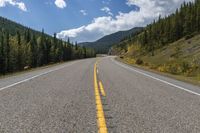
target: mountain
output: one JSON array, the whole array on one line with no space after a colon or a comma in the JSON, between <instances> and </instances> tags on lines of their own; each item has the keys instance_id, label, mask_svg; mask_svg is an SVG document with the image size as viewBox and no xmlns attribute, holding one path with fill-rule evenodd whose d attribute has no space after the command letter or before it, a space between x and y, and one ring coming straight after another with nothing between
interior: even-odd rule
<instances>
[{"instance_id":1,"label":"mountain","mask_svg":"<svg viewBox=\"0 0 200 133\"><path fill-rule=\"evenodd\" d=\"M99 53L108 53L109 49L115 44L118 43L124 38L128 36L137 32L139 32L144 28L138 27L125 31L121 31L105 36L98 40L94 42L85 42L78 44L81 46L89 47L95 49L96 52Z\"/></svg>"},{"instance_id":2,"label":"mountain","mask_svg":"<svg viewBox=\"0 0 200 133\"><path fill-rule=\"evenodd\" d=\"M32 32L30 33L32 33L37 36L40 36L41 34L41 32L35 30L22 25L23 24L20 24L6 18L0 16L0 28L1 32L3 30L9 32L10 35L13 36L17 34L17 32L22 33L28 30ZM52 36L50 36L46 34L46 36L50 37Z\"/></svg>"},{"instance_id":3,"label":"mountain","mask_svg":"<svg viewBox=\"0 0 200 133\"><path fill-rule=\"evenodd\" d=\"M15 22L2 17L0 17L0 75L17 71L20 71L24 69L42 66L47 64L61 62L76 59L91 57L95 56L95 54L94 50L88 48L77 46L71 45L70 41L66 42L56 38L56 34L54 34L54 37L44 33L44 30L41 32L31 29Z\"/></svg>"}]
</instances>

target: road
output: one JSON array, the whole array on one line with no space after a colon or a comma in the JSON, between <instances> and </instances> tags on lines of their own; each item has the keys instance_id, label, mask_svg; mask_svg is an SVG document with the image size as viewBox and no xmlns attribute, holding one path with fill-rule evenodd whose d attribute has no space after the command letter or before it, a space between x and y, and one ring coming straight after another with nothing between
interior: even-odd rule
<instances>
[{"instance_id":1,"label":"road","mask_svg":"<svg viewBox=\"0 0 200 133\"><path fill-rule=\"evenodd\" d=\"M95 59L96 58L74 61L55 66L18 75L0 79L0 132L11 133L73 133L94 133L98 132L129 133L139 133L144 132L151 133L169 133L176 132L185 133L200 132L200 88L195 86L172 79L156 74L128 66L114 60L114 57L103 57L105 58Z\"/></svg>"}]
</instances>

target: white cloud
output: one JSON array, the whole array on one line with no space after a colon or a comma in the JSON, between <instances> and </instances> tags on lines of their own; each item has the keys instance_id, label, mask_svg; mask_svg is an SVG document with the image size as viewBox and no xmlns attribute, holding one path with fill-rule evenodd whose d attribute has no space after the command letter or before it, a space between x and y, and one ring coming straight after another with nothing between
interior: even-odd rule
<instances>
[{"instance_id":1,"label":"white cloud","mask_svg":"<svg viewBox=\"0 0 200 133\"><path fill-rule=\"evenodd\" d=\"M82 13L82 15L86 16L87 14L86 10L80 10L80 13Z\"/></svg>"},{"instance_id":2,"label":"white cloud","mask_svg":"<svg viewBox=\"0 0 200 133\"><path fill-rule=\"evenodd\" d=\"M66 2L63 0L55 0L55 4L58 8L62 8L62 9L66 7Z\"/></svg>"},{"instance_id":3,"label":"white cloud","mask_svg":"<svg viewBox=\"0 0 200 133\"><path fill-rule=\"evenodd\" d=\"M26 5L22 2L18 2L14 0L0 0L0 7L4 7L8 4L10 4L10 5L18 7L19 9L23 11L27 11Z\"/></svg>"},{"instance_id":4,"label":"white cloud","mask_svg":"<svg viewBox=\"0 0 200 133\"><path fill-rule=\"evenodd\" d=\"M69 37L74 41L82 42L85 41L94 41L98 39L103 36L116 32L120 30L127 30L131 28L136 27L144 26L149 23L153 21L154 19L158 18L159 14L163 16L168 15L176 10L176 8L180 7L181 3L184 1L182 0L132 0L127 0L127 5L131 6L134 5L138 6L141 9L137 11L131 11L127 13L118 12L120 13L114 17L110 16L106 16L94 18L92 22L90 24L82 26L79 28L64 30L59 33L58 32L58 37L65 39L67 39L67 37ZM190 1L194 1L192 0L186 0L186 2Z\"/></svg>"},{"instance_id":5,"label":"white cloud","mask_svg":"<svg viewBox=\"0 0 200 133\"><path fill-rule=\"evenodd\" d=\"M109 7L104 7L100 9L102 10L100 11L103 11L107 13L109 15L113 16L113 15Z\"/></svg>"}]
</instances>

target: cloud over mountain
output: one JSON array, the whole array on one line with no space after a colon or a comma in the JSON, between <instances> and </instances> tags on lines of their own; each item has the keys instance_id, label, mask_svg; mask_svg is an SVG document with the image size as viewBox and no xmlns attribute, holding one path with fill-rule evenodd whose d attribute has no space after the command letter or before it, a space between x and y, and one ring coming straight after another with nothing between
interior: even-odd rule
<instances>
[{"instance_id":1,"label":"cloud over mountain","mask_svg":"<svg viewBox=\"0 0 200 133\"><path fill-rule=\"evenodd\" d=\"M120 12L115 16L108 16L98 17L93 19L92 22L87 25L84 25L78 28L65 30L64 30L57 34L59 38L65 39L69 37L73 40L75 40L79 42L90 41L94 41L98 39L103 36L122 30L127 30L134 27L139 27L144 26L149 23L158 18L159 15L164 16L168 15L176 10L183 2L183 0L167 0L169 1L163 0L127 0L126 2L127 6L131 6L135 5L135 6L139 7L139 10L133 10L129 12L125 13L124 12ZM190 1L194 1L192 0L185 0L186 2Z\"/></svg>"}]
</instances>

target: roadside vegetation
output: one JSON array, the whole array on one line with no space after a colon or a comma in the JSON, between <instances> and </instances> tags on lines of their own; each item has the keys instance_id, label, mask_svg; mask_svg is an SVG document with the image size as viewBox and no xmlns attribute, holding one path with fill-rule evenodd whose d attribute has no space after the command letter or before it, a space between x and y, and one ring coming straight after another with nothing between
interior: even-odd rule
<instances>
[{"instance_id":1,"label":"roadside vegetation","mask_svg":"<svg viewBox=\"0 0 200 133\"><path fill-rule=\"evenodd\" d=\"M144 66L147 68L153 69L162 72L189 78L193 80L200 81L200 0L196 0L195 2L183 3L179 10L178 8L175 13L163 18L159 17L156 21L149 25L141 32L127 37L118 44L112 47L112 52L119 54L121 59L130 64L134 64Z\"/></svg>"},{"instance_id":2,"label":"roadside vegetation","mask_svg":"<svg viewBox=\"0 0 200 133\"><path fill-rule=\"evenodd\" d=\"M71 43L69 38L67 42L56 38L56 34L52 37L44 33L44 30L41 32L36 31L11 21L4 18L0 17L0 75L5 75L5 74L14 72L46 65L70 60L86 58L93 57L95 56L95 51L92 49L84 47L79 46L76 44Z\"/></svg>"}]
</instances>

